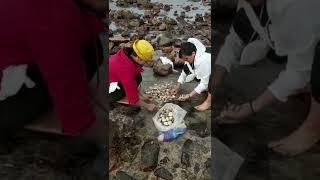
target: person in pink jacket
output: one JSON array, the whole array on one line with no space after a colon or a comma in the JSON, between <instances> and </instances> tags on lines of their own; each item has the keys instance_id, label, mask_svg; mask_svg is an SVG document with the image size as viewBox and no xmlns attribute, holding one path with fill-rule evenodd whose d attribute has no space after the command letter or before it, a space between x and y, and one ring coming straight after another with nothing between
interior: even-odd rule
<instances>
[{"instance_id":1,"label":"person in pink jacket","mask_svg":"<svg viewBox=\"0 0 320 180\"><path fill-rule=\"evenodd\" d=\"M29 88L22 86L17 93L0 101L0 136L2 140L15 133L20 129L52 111L58 116L57 121L61 123L62 134L70 137L77 137L88 140L102 146L105 144L106 133L104 124L106 116L102 115L98 116L93 105L94 100L89 83L103 59L102 50L102 45L97 35L105 32L105 27L102 20L107 8L107 1L103 0L67 0L63 1L49 0L44 1L40 0L5 0L1 2L0 11L0 82L8 74L3 74L3 70L21 65L27 65L26 74L35 84L35 87ZM7 87L0 87L4 89Z\"/></svg>"},{"instance_id":2,"label":"person in pink jacket","mask_svg":"<svg viewBox=\"0 0 320 180\"><path fill-rule=\"evenodd\" d=\"M156 105L151 103L146 103L145 100L148 100L150 97L145 94L138 88L142 80L143 65L150 63L152 61L154 50L151 44L145 40L137 40L133 43L132 48L127 48L121 49L114 55L109 59L109 101L112 105L117 102L122 103L139 106L151 111L155 110Z\"/></svg>"}]
</instances>

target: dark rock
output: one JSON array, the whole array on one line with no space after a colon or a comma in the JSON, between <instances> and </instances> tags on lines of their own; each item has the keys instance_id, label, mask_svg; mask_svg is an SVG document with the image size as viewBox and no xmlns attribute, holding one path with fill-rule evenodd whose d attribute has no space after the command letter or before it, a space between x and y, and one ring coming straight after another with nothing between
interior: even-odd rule
<instances>
[{"instance_id":1,"label":"dark rock","mask_svg":"<svg viewBox=\"0 0 320 180\"><path fill-rule=\"evenodd\" d=\"M165 31L167 29L167 25L163 23L159 26L159 31Z\"/></svg>"},{"instance_id":2,"label":"dark rock","mask_svg":"<svg viewBox=\"0 0 320 180\"><path fill-rule=\"evenodd\" d=\"M154 172L155 176L156 176L165 180L171 180L173 179L173 175L166 169L162 167L160 168L159 168Z\"/></svg>"},{"instance_id":3,"label":"dark rock","mask_svg":"<svg viewBox=\"0 0 320 180\"><path fill-rule=\"evenodd\" d=\"M109 34L108 32L110 38L111 37L114 35L114 34L112 30L109 30Z\"/></svg>"},{"instance_id":4,"label":"dark rock","mask_svg":"<svg viewBox=\"0 0 320 180\"><path fill-rule=\"evenodd\" d=\"M164 149L163 151L164 153L168 153L168 149Z\"/></svg>"},{"instance_id":5,"label":"dark rock","mask_svg":"<svg viewBox=\"0 0 320 180\"><path fill-rule=\"evenodd\" d=\"M168 157L164 157L161 161L160 159L160 164L166 164L170 161Z\"/></svg>"},{"instance_id":6,"label":"dark rock","mask_svg":"<svg viewBox=\"0 0 320 180\"><path fill-rule=\"evenodd\" d=\"M191 165L191 161L190 163L191 158L192 150L193 141L189 139L187 140L186 140L182 148L181 163L186 167L190 167Z\"/></svg>"},{"instance_id":7,"label":"dark rock","mask_svg":"<svg viewBox=\"0 0 320 180\"><path fill-rule=\"evenodd\" d=\"M175 168L179 168L181 166L177 163L176 163L172 166Z\"/></svg>"},{"instance_id":8,"label":"dark rock","mask_svg":"<svg viewBox=\"0 0 320 180\"><path fill-rule=\"evenodd\" d=\"M128 24L130 29L131 26L131 28L134 27L139 27L140 25L140 20L138 19L134 19L130 20Z\"/></svg>"},{"instance_id":9,"label":"dark rock","mask_svg":"<svg viewBox=\"0 0 320 180\"><path fill-rule=\"evenodd\" d=\"M172 74L172 66L169 64L164 64L160 61L162 60L159 60L155 62L153 66L153 72L158 75L162 76L166 76L170 74L171 72Z\"/></svg>"},{"instance_id":10,"label":"dark rock","mask_svg":"<svg viewBox=\"0 0 320 180\"><path fill-rule=\"evenodd\" d=\"M212 179L211 168L208 168L203 171L203 176L204 180L211 180Z\"/></svg>"},{"instance_id":11,"label":"dark rock","mask_svg":"<svg viewBox=\"0 0 320 180\"><path fill-rule=\"evenodd\" d=\"M128 31L124 31L121 35L121 36L126 37L130 37L130 32Z\"/></svg>"},{"instance_id":12,"label":"dark rock","mask_svg":"<svg viewBox=\"0 0 320 180\"><path fill-rule=\"evenodd\" d=\"M212 163L211 158L208 158L206 162L205 163L205 167L207 168L211 168Z\"/></svg>"},{"instance_id":13,"label":"dark rock","mask_svg":"<svg viewBox=\"0 0 320 180\"><path fill-rule=\"evenodd\" d=\"M158 45L161 46L171 46L172 42L173 44L173 39L169 36L171 35L163 34L159 37L158 41Z\"/></svg>"},{"instance_id":14,"label":"dark rock","mask_svg":"<svg viewBox=\"0 0 320 180\"><path fill-rule=\"evenodd\" d=\"M154 140L147 140L142 147L141 152L141 164L140 169L143 171L148 172L146 171L151 171L156 168L158 163L158 159L160 147L158 142Z\"/></svg>"},{"instance_id":15,"label":"dark rock","mask_svg":"<svg viewBox=\"0 0 320 180\"><path fill-rule=\"evenodd\" d=\"M191 0L194 2L200 2L202 0Z\"/></svg>"},{"instance_id":16,"label":"dark rock","mask_svg":"<svg viewBox=\"0 0 320 180\"><path fill-rule=\"evenodd\" d=\"M191 172L183 169L182 171L181 169L181 178L185 180L194 180L198 178Z\"/></svg>"},{"instance_id":17,"label":"dark rock","mask_svg":"<svg viewBox=\"0 0 320 180\"><path fill-rule=\"evenodd\" d=\"M118 180L134 180L136 179L130 176L126 173L123 171L118 171L116 174Z\"/></svg>"},{"instance_id":18,"label":"dark rock","mask_svg":"<svg viewBox=\"0 0 320 180\"><path fill-rule=\"evenodd\" d=\"M198 136L202 138L206 137L210 135L210 133L207 127L206 123L193 123L195 124L190 124L189 126L189 130L194 130Z\"/></svg>"},{"instance_id":19,"label":"dark rock","mask_svg":"<svg viewBox=\"0 0 320 180\"><path fill-rule=\"evenodd\" d=\"M180 15L181 18L185 18L186 16L186 12L184 11L182 11Z\"/></svg>"},{"instance_id":20,"label":"dark rock","mask_svg":"<svg viewBox=\"0 0 320 180\"><path fill-rule=\"evenodd\" d=\"M194 173L196 174L200 171L200 167L199 163L196 163L194 167Z\"/></svg>"},{"instance_id":21,"label":"dark rock","mask_svg":"<svg viewBox=\"0 0 320 180\"><path fill-rule=\"evenodd\" d=\"M178 16L177 10L176 12L175 10L173 15L175 16Z\"/></svg>"},{"instance_id":22,"label":"dark rock","mask_svg":"<svg viewBox=\"0 0 320 180\"><path fill-rule=\"evenodd\" d=\"M198 22L203 22L204 20L201 14L196 14L195 21Z\"/></svg>"},{"instance_id":23,"label":"dark rock","mask_svg":"<svg viewBox=\"0 0 320 180\"><path fill-rule=\"evenodd\" d=\"M174 47L180 47L182 43L182 40L178 39L175 39L174 42Z\"/></svg>"},{"instance_id":24,"label":"dark rock","mask_svg":"<svg viewBox=\"0 0 320 180\"><path fill-rule=\"evenodd\" d=\"M150 10L145 10L144 12L144 16L147 18L152 17L152 11Z\"/></svg>"},{"instance_id":25,"label":"dark rock","mask_svg":"<svg viewBox=\"0 0 320 180\"><path fill-rule=\"evenodd\" d=\"M164 5L164 10L166 11L170 11L170 6L168 5Z\"/></svg>"},{"instance_id":26,"label":"dark rock","mask_svg":"<svg viewBox=\"0 0 320 180\"><path fill-rule=\"evenodd\" d=\"M189 5L183 8L183 9L187 11L188 13L191 9L191 7Z\"/></svg>"},{"instance_id":27,"label":"dark rock","mask_svg":"<svg viewBox=\"0 0 320 180\"><path fill-rule=\"evenodd\" d=\"M166 17L165 16L163 20L165 24L170 25L177 25L177 21L167 16Z\"/></svg>"},{"instance_id":28,"label":"dark rock","mask_svg":"<svg viewBox=\"0 0 320 180\"><path fill-rule=\"evenodd\" d=\"M200 8L197 7L193 7L192 10L196 10Z\"/></svg>"}]
</instances>

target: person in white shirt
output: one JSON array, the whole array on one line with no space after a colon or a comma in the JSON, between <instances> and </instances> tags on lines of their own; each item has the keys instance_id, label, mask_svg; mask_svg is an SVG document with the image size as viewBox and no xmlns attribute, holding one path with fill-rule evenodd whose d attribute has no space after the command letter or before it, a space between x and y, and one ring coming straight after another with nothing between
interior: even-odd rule
<instances>
[{"instance_id":1,"label":"person in white shirt","mask_svg":"<svg viewBox=\"0 0 320 180\"><path fill-rule=\"evenodd\" d=\"M194 38L189 38L187 42L181 44L179 52L179 57L186 62L180 76L177 84L172 91L173 94L177 94L180 89L182 84L186 82L190 82L193 80L199 81L199 84L195 87L193 91L188 94L181 95L178 100L185 101L194 96L208 90L209 79L211 72L211 54L206 52L206 48L198 39Z\"/></svg>"},{"instance_id":2,"label":"person in white shirt","mask_svg":"<svg viewBox=\"0 0 320 180\"><path fill-rule=\"evenodd\" d=\"M280 140L269 143L269 147L279 153L286 155L294 155L299 154L307 150L315 144L320 138L320 108L318 94L320 94L319 87L320 80L316 75L320 69L320 56L315 56L316 52L316 46L320 39L320 23L319 19L311 17L318 17L319 13L320 1L314 0L307 1L291 0L285 0L281 1L273 0L239 0L237 15L228 35L215 63L213 79L213 88L218 88L222 83L226 75L230 72L233 67L244 64L253 64L266 55L270 48L274 50L276 54L287 57L286 67L264 92L254 100L240 105L232 105L222 111L218 123L238 123L245 119L250 115L260 111L278 101L283 102L287 101L288 96L296 94L308 85L311 77L311 83L313 96L310 111L308 117L298 129L288 136Z\"/></svg>"}]
</instances>

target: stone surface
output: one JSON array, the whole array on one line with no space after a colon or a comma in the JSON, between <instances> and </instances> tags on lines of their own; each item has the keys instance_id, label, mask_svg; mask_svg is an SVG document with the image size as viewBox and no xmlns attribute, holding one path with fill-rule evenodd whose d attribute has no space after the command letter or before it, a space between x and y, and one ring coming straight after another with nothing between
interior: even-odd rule
<instances>
[{"instance_id":1,"label":"stone surface","mask_svg":"<svg viewBox=\"0 0 320 180\"><path fill-rule=\"evenodd\" d=\"M156 176L165 180L171 180L173 179L173 175L166 169L162 167L157 169L156 169L154 173L155 175Z\"/></svg>"},{"instance_id":2,"label":"stone surface","mask_svg":"<svg viewBox=\"0 0 320 180\"><path fill-rule=\"evenodd\" d=\"M141 151L141 165L140 169L143 171L151 171L156 168L158 163L158 159L160 147L158 142L154 140L149 140L143 144Z\"/></svg>"},{"instance_id":3,"label":"stone surface","mask_svg":"<svg viewBox=\"0 0 320 180\"><path fill-rule=\"evenodd\" d=\"M136 179L132 177L123 171L119 171L115 174L117 175L117 179L120 180L136 180Z\"/></svg>"},{"instance_id":4,"label":"stone surface","mask_svg":"<svg viewBox=\"0 0 320 180\"><path fill-rule=\"evenodd\" d=\"M181 161L182 165L186 166L184 167L190 167L191 165L191 161L190 163L192 156L191 158L192 152L192 147L193 141L189 139L187 140L186 140L184 144L183 144L181 157Z\"/></svg>"},{"instance_id":5,"label":"stone surface","mask_svg":"<svg viewBox=\"0 0 320 180\"><path fill-rule=\"evenodd\" d=\"M164 64L160 61L162 60L159 60L155 62L153 66L153 72L158 75L161 76L166 76L170 74L171 72L172 74L172 66L169 64Z\"/></svg>"}]
</instances>

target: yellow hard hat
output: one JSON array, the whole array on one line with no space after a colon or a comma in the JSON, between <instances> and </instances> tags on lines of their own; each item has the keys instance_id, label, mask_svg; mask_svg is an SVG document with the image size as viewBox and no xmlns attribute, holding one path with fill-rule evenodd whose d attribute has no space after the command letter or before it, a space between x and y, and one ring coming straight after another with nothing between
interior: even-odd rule
<instances>
[{"instance_id":1,"label":"yellow hard hat","mask_svg":"<svg viewBox=\"0 0 320 180\"><path fill-rule=\"evenodd\" d=\"M154 48L153 47L148 41L144 40L135 40L133 44L133 48L138 57L142 59L144 61L152 61L153 56L154 52Z\"/></svg>"}]
</instances>

